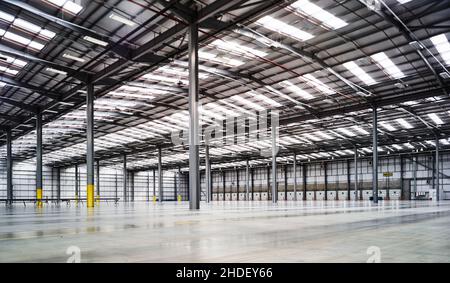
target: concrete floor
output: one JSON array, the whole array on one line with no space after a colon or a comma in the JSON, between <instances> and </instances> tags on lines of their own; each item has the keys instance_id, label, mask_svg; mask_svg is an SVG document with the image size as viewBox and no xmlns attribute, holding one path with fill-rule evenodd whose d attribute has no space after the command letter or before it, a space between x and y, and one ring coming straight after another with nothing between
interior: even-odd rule
<instances>
[{"instance_id":1,"label":"concrete floor","mask_svg":"<svg viewBox=\"0 0 450 283\"><path fill-rule=\"evenodd\" d=\"M235 202L203 204L200 212L189 212L187 203L141 204L103 204L90 212L84 207L47 205L41 209L17 204L12 208L0 207L0 262L66 262L70 256L65 253L70 246L80 247L82 262L365 262L372 256L367 254L368 249L379 249L381 262L450 262L450 202L382 202L377 207L368 202L280 202L277 206L267 202Z\"/></svg>"}]
</instances>

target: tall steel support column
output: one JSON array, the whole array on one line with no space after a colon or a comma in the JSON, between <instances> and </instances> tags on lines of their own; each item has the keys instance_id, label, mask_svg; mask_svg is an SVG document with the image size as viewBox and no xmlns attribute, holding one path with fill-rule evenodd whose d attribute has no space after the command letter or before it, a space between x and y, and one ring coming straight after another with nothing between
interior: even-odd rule
<instances>
[{"instance_id":1,"label":"tall steel support column","mask_svg":"<svg viewBox=\"0 0 450 283\"><path fill-rule=\"evenodd\" d=\"M207 144L205 147L205 178L206 196L206 200L208 204L210 202L212 198L211 185L211 167L209 151L209 147Z\"/></svg>"},{"instance_id":2,"label":"tall steel support column","mask_svg":"<svg viewBox=\"0 0 450 283\"><path fill-rule=\"evenodd\" d=\"M123 194L124 202L128 202L127 189L127 181L128 183L127 176L127 157L124 153L123 158Z\"/></svg>"},{"instance_id":3,"label":"tall steel support column","mask_svg":"<svg viewBox=\"0 0 450 283\"><path fill-rule=\"evenodd\" d=\"M294 196L294 200L297 201L297 160L297 156L295 152L294 151L293 162L293 175L294 181L293 186Z\"/></svg>"},{"instance_id":4,"label":"tall steel support column","mask_svg":"<svg viewBox=\"0 0 450 283\"><path fill-rule=\"evenodd\" d=\"M240 182L238 181L240 180L239 169L237 168L235 169L236 175L236 190L237 200L239 201L240 186Z\"/></svg>"},{"instance_id":5,"label":"tall steel support column","mask_svg":"<svg viewBox=\"0 0 450 283\"><path fill-rule=\"evenodd\" d=\"M355 202L359 197L361 200L362 196L362 191L360 194L358 191L359 182L358 165L358 150L355 146L354 153L354 162L355 170L354 168L355 180L354 186L355 194Z\"/></svg>"},{"instance_id":6,"label":"tall steel support column","mask_svg":"<svg viewBox=\"0 0 450 283\"><path fill-rule=\"evenodd\" d=\"M284 167L284 194L285 192L284 196L284 200L287 201L288 199L287 194L288 196L288 166L287 163Z\"/></svg>"},{"instance_id":7,"label":"tall steel support column","mask_svg":"<svg viewBox=\"0 0 450 283\"><path fill-rule=\"evenodd\" d=\"M347 200L350 201L351 199L351 184L350 165L351 161L349 158L347 161ZM355 196L356 198L356 194L355 192Z\"/></svg>"},{"instance_id":8,"label":"tall steel support column","mask_svg":"<svg viewBox=\"0 0 450 283\"><path fill-rule=\"evenodd\" d=\"M246 180L245 178L246 184L246 200L249 201L250 199L250 183L249 172L250 174L249 169L249 160L246 160L246 174L245 176Z\"/></svg>"},{"instance_id":9,"label":"tall steel support column","mask_svg":"<svg viewBox=\"0 0 450 283\"><path fill-rule=\"evenodd\" d=\"M76 202L78 201L79 197L80 193L79 195L79 174L78 165L75 165L75 194L75 198Z\"/></svg>"},{"instance_id":10,"label":"tall steel support column","mask_svg":"<svg viewBox=\"0 0 450 283\"><path fill-rule=\"evenodd\" d=\"M131 202L134 202L134 188L135 190L134 183L134 171L131 171L130 174L130 198Z\"/></svg>"},{"instance_id":11,"label":"tall steel support column","mask_svg":"<svg viewBox=\"0 0 450 283\"><path fill-rule=\"evenodd\" d=\"M307 165L305 162L302 167L303 167L302 175L303 179L303 200L306 201L307 199Z\"/></svg>"},{"instance_id":12,"label":"tall steel support column","mask_svg":"<svg viewBox=\"0 0 450 283\"><path fill-rule=\"evenodd\" d=\"M199 47L198 40L198 23L191 23L189 29L189 49L188 53L189 65L189 111L190 115L189 140L189 184L190 198L189 202L191 210L195 210L200 209L200 172L199 168L200 164L199 159L199 115L198 111L199 93L199 64L198 51Z\"/></svg>"},{"instance_id":13,"label":"tall steel support column","mask_svg":"<svg viewBox=\"0 0 450 283\"><path fill-rule=\"evenodd\" d=\"M268 164L267 169L267 181L266 179L267 183L267 200L269 200L271 196L271 192L270 181L271 178L269 177L271 176L270 171L270 167Z\"/></svg>"},{"instance_id":14,"label":"tall steel support column","mask_svg":"<svg viewBox=\"0 0 450 283\"><path fill-rule=\"evenodd\" d=\"M90 83L87 86L87 102L86 111L87 123L86 127L87 135L87 152L86 157L87 183L87 207L90 208L94 207L95 203L95 195L94 181L95 177L94 172L94 157L95 159L94 152L94 85Z\"/></svg>"},{"instance_id":15,"label":"tall steel support column","mask_svg":"<svg viewBox=\"0 0 450 283\"><path fill-rule=\"evenodd\" d=\"M326 162L325 161L323 165L324 169L324 189L325 193L324 191L325 196L324 197L326 202L328 199L328 172L327 168L328 166Z\"/></svg>"},{"instance_id":16,"label":"tall steel support column","mask_svg":"<svg viewBox=\"0 0 450 283\"><path fill-rule=\"evenodd\" d=\"M277 173L277 135L276 131L277 131L276 127L273 123L271 127L272 137L272 201L273 203L277 203L278 199L278 194Z\"/></svg>"},{"instance_id":17,"label":"tall steel support column","mask_svg":"<svg viewBox=\"0 0 450 283\"><path fill-rule=\"evenodd\" d=\"M39 112L36 115L36 136L37 140L36 145L36 193L37 205L42 207L43 187L42 163L42 114L43 113Z\"/></svg>"},{"instance_id":18,"label":"tall steel support column","mask_svg":"<svg viewBox=\"0 0 450 283\"><path fill-rule=\"evenodd\" d=\"M56 172L57 176L57 189L56 196L57 202L60 202L61 200L61 169L62 168L58 167Z\"/></svg>"},{"instance_id":19,"label":"tall steel support column","mask_svg":"<svg viewBox=\"0 0 450 283\"><path fill-rule=\"evenodd\" d=\"M404 189L404 160L403 155L400 155L400 186L401 190L400 195L400 200L405 200Z\"/></svg>"},{"instance_id":20,"label":"tall steel support column","mask_svg":"<svg viewBox=\"0 0 450 283\"><path fill-rule=\"evenodd\" d=\"M436 135L436 139L435 143L436 149L436 158L435 156L436 162L435 166L436 184L436 197L437 201L440 201L441 198L440 193L440 157L439 152L440 144L439 137L440 136Z\"/></svg>"},{"instance_id":21,"label":"tall steel support column","mask_svg":"<svg viewBox=\"0 0 450 283\"><path fill-rule=\"evenodd\" d=\"M13 186L12 181L13 171L12 148L12 133L10 129L8 129L6 133L7 139L6 147L7 155L6 165L7 173L7 200L8 204L11 204L13 199Z\"/></svg>"},{"instance_id":22,"label":"tall steel support column","mask_svg":"<svg viewBox=\"0 0 450 283\"><path fill-rule=\"evenodd\" d=\"M156 171L157 170L153 169L153 201L157 200L156 199Z\"/></svg>"},{"instance_id":23,"label":"tall steel support column","mask_svg":"<svg viewBox=\"0 0 450 283\"><path fill-rule=\"evenodd\" d=\"M150 172L147 172L147 184L146 199L148 203L150 200Z\"/></svg>"},{"instance_id":24,"label":"tall steel support column","mask_svg":"<svg viewBox=\"0 0 450 283\"><path fill-rule=\"evenodd\" d=\"M100 202L100 160L97 160L96 163L96 201L99 202Z\"/></svg>"},{"instance_id":25,"label":"tall steel support column","mask_svg":"<svg viewBox=\"0 0 450 283\"><path fill-rule=\"evenodd\" d=\"M251 187L251 199L253 202L254 198L254 170L256 169L252 168L250 169Z\"/></svg>"},{"instance_id":26,"label":"tall steel support column","mask_svg":"<svg viewBox=\"0 0 450 283\"><path fill-rule=\"evenodd\" d=\"M163 181L162 162L162 150L160 146L158 149L158 182L159 198L159 202L163 202Z\"/></svg>"},{"instance_id":27,"label":"tall steel support column","mask_svg":"<svg viewBox=\"0 0 450 283\"><path fill-rule=\"evenodd\" d=\"M378 164L379 160L378 153L378 115L377 108L376 105L373 109L373 163L372 161L373 169L372 183L373 189L373 201L376 205L378 202Z\"/></svg>"},{"instance_id":28,"label":"tall steel support column","mask_svg":"<svg viewBox=\"0 0 450 283\"><path fill-rule=\"evenodd\" d=\"M226 199L225 195L226 197L226 171L222 171L222 181L223 185L222 183L223 187L223 201L227 200Z\"/></svg>"},{"instance_id":29,"label":"tall steel support column","mask_svg":"<svg viewBox=\"0 0 450 283\"><path fill-rule=\"evenodd\" d=\"M115 198L117 201L118 197L118 179L117 172L116 170L115 179Z\"/></svg>"}]
</instances>

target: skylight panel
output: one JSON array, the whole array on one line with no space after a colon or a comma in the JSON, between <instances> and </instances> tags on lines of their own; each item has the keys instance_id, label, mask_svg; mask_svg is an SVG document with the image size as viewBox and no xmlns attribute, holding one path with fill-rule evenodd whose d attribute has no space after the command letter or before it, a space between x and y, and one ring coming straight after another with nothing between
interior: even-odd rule
<instances>
[{"instance_id":1,"label":"skylight panel","mask_svg":"<svg viewBox=\"0 0 450 283\"><path fill-rule=\"evenodd\" d=\"M335 93L336 92L327 86L322 82L314 77L314 76L310 74L307 74L301 77L304 79L315 88L320 91L326 94L330 95Z\"/></svg>"},{"instance_id":2,"label":"skylight panel","mask_svg":"<svg viewBox=\"0 0 450 283\"><path fill-rule=\"evenodd\" d=\"M344 64L344 66L352 73L367 85L371 85L376 84L376 81L371 77L353 61L351 61Z\"/></svg>"},{"instance_id":3,"label":"skylight panel","mask_svg":"<svg viewBox=\"0 0 450 283\"><path fill-rule=\"evenodd\" d=\"M369 135L370 133L364 129L358 126L353 126L352 129L353 129L357 132L363 135Z\"/></svg>"},{"instance_id":4,"label":"skylight panel","mask_svg":"<svg viewBox=\"0 0 450 283\"><path fill-rule=\"evenodd\" d=\"M0 54L0 61L7 62L5 63L10 64L20 68L24 67L24 66L28 63L19 59L8 56L1 53Z\"/></svg>"},{"instance_id":5,"label":"skylight panel","mask_svg":"<svg viewBox=\"0 0 450 283\"><path fill-rule=\"evenodd\" d=\"M258 104L250 101L238 95L234 95L236 96L231 97L231 99L243 104L253 109L258 111L262 111L266 110L265 108Z\"/></svg>"},{"instance_id":6,"label":"skylight panel","mask_svg":"<svg viewBox=\"0 0 450 283\"><path fill-rule=\"evenodd\" d=\"M17 75L19 71L5 67L0 65L0 72L4 72L5 73L13 76Z\"/></svg>"},{"instance_id":7,"label":"skylight panel","mask_svg":"<svg viewBox=\"0 0 450 283\"><path fill-rule=\"evenodd\" d=\"M280 85L286 88L292 93L306 100L309 100L314 99L314 96L309 93L305 91L299 87L288 81L283 81L285 82L281 82Z\"/></svg>"},{"instance_id":8,"label":"skylight panel","mask_svg":"<svg viewBox=\"0 0 450 283\"><path fill-rule=\"evenodd\" d=\"M442 35L435 36L430 39L447 65L450 65L450 44L445 34L440 34Z\"/></svg>"},{"instance_id":9,"label":"skylight panel","mask_svg":"<svg viewBox=\"0 0 450 283\"><path fill-rule=\"evenodd\" d=\"M411 124L404 119L402 118L398 118L400 119L396 119L396 122L400 124L403 128L407 129L411 129L414 127Z\"/></svg>"},{"instance_id":10,"label":"skylight panel","mask_svg":"<svg viewBox=\"0 0 450 283\"><path fill-rule=\"evenodd\" d=\"M268 54L265 52L248 47L233 41L226 41L219 39L211 43L212 46L216 47L225 51L239 55L246 55L252 57L266 57Z\"/></svg>"},{"instance_id":11,"label":"skylight panel","mask_svg":"<svg viewBox=\"0 0 450 283\"><path fill-rule=\"evenodd\" d=\"M434 113L430 113L432 114L428 114L428 116L431 120L438 125L440 125L444 124L444 123L440 117L436 114Z\"/></svg>"},{"instance_id":12,"label":"skylight panel","mask_svg":"<svg viewBox=\"0 0 450 283\"><path fill-rule=\"evenodd\" d=\"M41 28L41 27L27 21L17 18L14 16L1 11L0 12L0 20L2 20L11 24L28 32L31 32L39 35L48 39L52 39L56 34L54 32Z\"/></svg>"},{"instance_id":13,"label":"skylight panel","mask_svg":"<svg viewBox=\"0 0 450 283\"><path fill-rule=\"evenodd\" d=\"M226 57L225 56L221 56L210 53L209 52L199 51L199 57L204 60L214 62L212 63L220 64L232 67L236 67L246 64L243 61Z\"/></svg>"},{"instance_id":14,"label":"skylight panel","mask_svg":"<svg viewBox=\"0 0 450 283\"><path fill-rule=\"evenodd\" d=\"M386 122L379 122L379 125L386 129L386 130L391 131L396 131L396 128L394 127L390 124Z\"/></svg>"},{"instance_id":15,"label":"skylight panel","mask_svg":"<svg viewBox=\"0 0 450 283\"><path fill-rule=\"evenodd\" d=\"M413 1L411 0L397 0L397 2L401 3L399 4L403 4Z\"/></svg>"},{"instance_id":16,"label":"skylight panel","mask_svg":"<svg viewBox=\"0 0 450 283\"><path fill-rule=\"evenodd\" d=\"M297 40L304 41L308 40L314 37L313 35L307 32L301 30L297 28L285 23L270 16L265 16L257 21L257 23L265 27L266 28L278 33L292 38Z\"/></svg>"},{"instance_id":17,"label":"skylight panel","mask_svg":"<svg viewBox=\"0 0 450 283\"><path fill-rule=\"evenodd\" d=\"M260 101L261 101L271 106L276 107L281 107L282 105L276 101L264 95L251 91L252 92L248 92L248 94Z\"/></svg>"},{"instance_id":18,"label":"skylight panel","mask_svg":"<svg viewBox=\"0 0 450 283\"><path fill-rule=\"evenodd\" d=\"M314 134L323 138L324 139L331 140L329 139L334 139L333 137L321 131L317 131L312 134Z\"/></svg>"},{"instance_id":19,"label":"skylight panel","mask_svg":"<svg viewBox=\"0 0 450 283\"><path fill-rule=\"evenodd\" d=\"M405 77L405 76L401 70L393 63L391 59L389 59L385 53L381 52L373 55L370 57L377 62L391 77L395 79L399 79Z\"/></svg>"},{"instance_id":20,"label":"skylight panel","mask_svg":"<svg viewBox=\"0 0 450 283\"><path fill-rule=\"evenodd\" d=\"M339 128L336 130L342 133L347 136L352 137L356 136L356 134L352 132L345 128Z\"/></svg>"},{"instance_id":21,"label":"skylight panel","mask_svg":"<svg viewBox=\"0 0 450 283\"><path fill-rule=\"evenodd\" d=\"M300 13L314 18L329 28L334 29L338 29L343 27L348 24L344 21L325 10L307 0L299 0L290 6Z\"/></svg>"},{"instance_id":22,"label":"skylight panel","mask_svg":"<svg viewBox=\"0 0 450 283\"><path fill-rule=\"evenodd\" d=\"M0 36L3 36L4 38L9 40L15 43L23 45L39 51L44 48L44 45L32 40L26 38L11 32L0 29Z\"/></svg>"},{"instance_id":23,"label":"skylight panel","mask_svg":"<svg viewBox=\"0 0 450 283\"><path fill-rule=\"evenodd\" d=\"M64 0L45 0L69 12L75 15L76 15L84 8L72 1Z\"/></svg>"}]
</instances>

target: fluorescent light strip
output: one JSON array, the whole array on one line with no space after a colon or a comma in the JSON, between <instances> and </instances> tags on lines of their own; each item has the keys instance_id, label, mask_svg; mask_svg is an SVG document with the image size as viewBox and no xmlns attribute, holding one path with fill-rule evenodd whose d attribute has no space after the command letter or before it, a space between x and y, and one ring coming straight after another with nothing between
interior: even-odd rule
<instances>
[{"instance_id":1,"label":"fluorescent light strip","mask_svg":"<svg viewBox=\"0 0 450 283\"><path fill-rule=\"evenodd\" d=\"M312 3L307 0L299 0L291 5L296 11L303 14L314 18L322 23L326 26L332 29L339 29L349 24L342 20L330 13L316 5Z\"/></svg>"},{"instance_id":2,"label":"fluorescent light strip","mask_svg":"<svg viewBox=\"0 0 450 283\"><path fill-rule=\"evenodd\" d=\"M370 57L377 62L391 77L395 79L399 79L405 77L405 76L401 70L393 63L391 59L389 59L385 53L383 52L375 54Z\"/></svg>"},{"instance_id":3,"label":"fluorescent light strip","mask_svg":"<svg viewBox=\"0 0 450 283\"><path fill-rule=\"evenodd\" d=\"M356 136L356 134L352 132L345 128L338 128L337 130L345 135L348 135L346 136L352 137Z\"/></svg>"},{"instance_id":4,"label":"fluorescent light strip","mask_svg":"<svg viewBox=\"0 0 450 283\"><path fill-rule=\"evenodd\" d=\"M318 90L329 95L337 93L322 82L317 79L312 75L311 74L307 74L301 77L306 80L308 82L314 87Z\"/></svg>"},{"instance_id":5,"label":"fluorescent light strip","mask_svg":"<svg viewBox=\"0 0 450 283\"><path fill-rule=\"evenodd\" d=\"M297 40L304 41L308 40L314 37L312 34L308 33L290 25L285 23L270 16L265 16L257 21L257 23L263 26L268 29L269 29L278 33L292 38Z\"/></svg>"},{"instance_id":6,"label":"fluorescent light strip","mask_svg":"<svg viewBox=\"0 0 450 283\"><path fill-rule=\"evenodd\" d=\"M106 47L108 44L108 42L103 41L92 37L90 36L84 36L83 39L92 43L103 46L104 47Z\"/></svg>"},{"instance_id":7,"label":"fluorescent light strip","mask_svg":"<svg viewBox=\"0 0 450 283\"><path fill-rule=\"evenodd\" d=\"M64 53L62 56L62 57L72 60L83 63L86 61L85 59L78 57L75 56L67 53Z\"/></svg>"},{"instance_id":8,"label":"fluorescent light strip","mask_svg":"<svg viewBox=\"0 0 450 283\"><path fill-rule=\"evenodd\" d=\"M67 73L63 71L58 70L53 68L46 68L47 71L52 72L57 74L66 75L67 75Z\"/></svg>"},{"instance_id":9,"label":"fluorescent light strip","mask_svg":"<svg viewBox=\"0 0 450 283\"><path fill-rule=\"evenodd\" d=\"M351 61L344 64L344 66L352 73L362 81L368 85L372 85L378 83L371 77L353 61Z\"/></svg>"},{"instance_id":10,"label":"fluorescent light strip","mask_svg":"<svg viewBox=\"0 0 450 283\"><path fill-rule=\"evenodd\" d=\"M435 36L430 39L440 54L443 60L445 61L446 65L450 65L450 44L445 34L440 34L442 35Z\"/></svg>"},{"instance_id":11,"label":"fluorescent light strip","mask_svg":"<svg viewBox=\"0 0 450 283\"><path fill-rule=\"evenodd\" d=\"M126 25L132 27L136 25L136 23L128 19L118 15L114 13L113 13L111 14L110 14L109 18L116 21Z\"/></svg>"}]
</instances>

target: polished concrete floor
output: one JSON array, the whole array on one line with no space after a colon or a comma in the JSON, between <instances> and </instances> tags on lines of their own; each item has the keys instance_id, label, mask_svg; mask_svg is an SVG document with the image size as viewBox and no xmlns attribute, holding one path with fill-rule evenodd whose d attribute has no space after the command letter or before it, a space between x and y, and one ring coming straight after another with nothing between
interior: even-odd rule
<instances>
[{"instance_id":1,"label":"polished concrete floor","mask_svg":"<svg viewBox=\"0 0 450 283\"><path fill-rule=\"evenodd\" d=\"M79 248L82 262L366 262L370 260L385 262L450 262L450 202L383 202L375 206L368 202L281 202L276 205L266 202L240 202L202 203L202 211L190 212L187 203L102 204L89 212L86 207L45 205L42 209L16 204L12 209L0 204L0 262L66 262L71 256L65 253Z\"/></svg>"}]
</instances>

